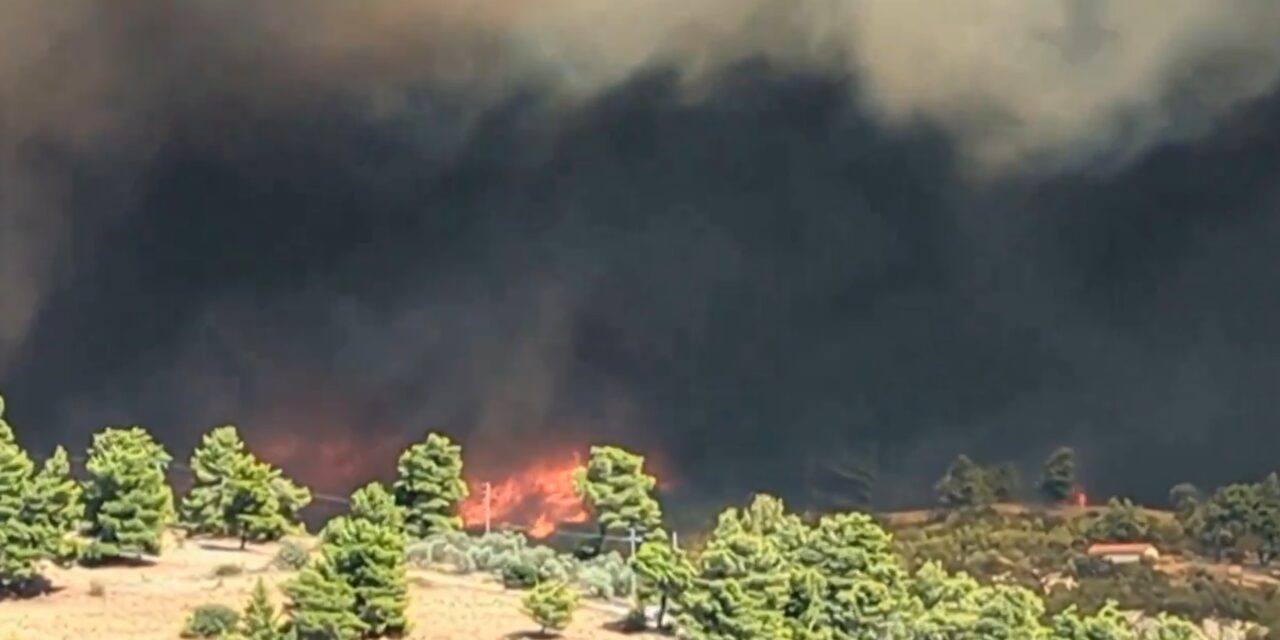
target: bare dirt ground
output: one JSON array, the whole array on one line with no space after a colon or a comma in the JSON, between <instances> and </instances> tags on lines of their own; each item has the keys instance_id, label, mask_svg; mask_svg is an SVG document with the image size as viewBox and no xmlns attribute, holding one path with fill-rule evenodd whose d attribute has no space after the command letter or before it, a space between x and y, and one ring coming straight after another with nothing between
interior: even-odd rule
<instances>
[{"instance_id":1,"label":"bare dirt ground","mask_svg":"<svg viewBox=\"0 0 1280 640\"><path fill-rule=\"evenodd\" d=\"M268 568L276 550L271 544L238 551L231 545L187 541L180 548L172 545L150 566L52 569L47 574L56 591L30 600L0 600L0 640L176 640L189 611L202 604L220 603L241 611L257 578L275 586L293 574ZM415 571L410 573L412 630L406 640L509 640L523 637L538 629L519 610L520 595L478 578ZM619 608L585 601L562 636L566 640L653 640L662 636L647 634L624 634L605 628L620 617ZM241 565L245 571L239 575L217 578L213 571L224 565Z\"/></svg>"}]
</instances>

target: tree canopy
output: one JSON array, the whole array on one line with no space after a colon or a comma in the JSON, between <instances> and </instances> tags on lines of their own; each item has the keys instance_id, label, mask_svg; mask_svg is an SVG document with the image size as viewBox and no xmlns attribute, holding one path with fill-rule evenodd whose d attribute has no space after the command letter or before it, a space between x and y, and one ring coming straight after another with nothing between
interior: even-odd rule
<instances>
[{"instance_id":1,"label":"tree canopy","mask_svg":"<svg viewBox=\"0 0 1280 640\"><path fill-rule=\"evenodd\" d=\"M644 471L644 457L616 447L592 447L587 466L575 474L575 489L594 515L602 533L624 533L634 530L641 534L660 533L662 516L661 509L653 493L657 483L655 478Z\"/></svg>"},{"instance_id":2,"label":"tree canopy","mask_svg":"<svg viewBox=\"0 0 1280 640\"><path fill-rule=\"evenodd\" d=\"M431 432L424 442L409 447L399 458L397 468L398 477L393 486L395 502L404 510L407 533L413 538L421 539L433 534L459 530L463 524L457 513L458 505L469 496L469 490L462 478L463 464L461 448L444 435Z\"/></svg>"},{"instance_id":3,"label":"tree canopy","mask_svg":"<svg viewBox=\"0 0 1280 640\"><path fill-rule=\"evenodd\" d=\"M93 561L107 560L135 554L158 554L161 549L161 538L166 526L175 520L173 493L167 482L165 472L172 458L143 428L136 427L110 427L94 435L88 454L86 467L89 477L84 491L86 526L83 533L92 541L85 550L86 559Z\"/></svg>"}]
</instances>

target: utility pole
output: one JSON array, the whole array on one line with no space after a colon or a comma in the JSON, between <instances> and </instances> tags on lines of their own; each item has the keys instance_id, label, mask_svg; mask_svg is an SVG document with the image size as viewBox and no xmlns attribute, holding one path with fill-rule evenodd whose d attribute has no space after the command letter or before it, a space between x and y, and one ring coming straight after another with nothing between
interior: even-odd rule
<instances>
[{"instance_id":1,"label":"utility pole","mask_svg":"<svg viewBox=\"0 0 1280 640\"><path fill-rule=\"evenodd\" d=\"M633 566L634 564L638 537L636 529L633 525L629 530L628 540L630 545L630 560ZM638 580L633 571L630 582L630 593L631 599L634 603L637 597L638 589Z\"/></svg>"},{"instance_id":2,"label":"utility pole","mask_svg":"<svg viewBox=\"0 0 1280 640\"><path fill-rule=\"evenodd\" d=\"M674 550L679 550L678 541L678 532L672 530L671 537L671 545Z\"/></svg>"},{"instance_id":3,"label":"utility pole","mask_svg":"<svg viewBox=\"0 0 1280 640\"><path fill-rule=\"evenodd\" d=\"M484 482L484 498L485 520L485 525L484 529L487 536L491 531L491 482Z\"/></svg>"}]
</instances>

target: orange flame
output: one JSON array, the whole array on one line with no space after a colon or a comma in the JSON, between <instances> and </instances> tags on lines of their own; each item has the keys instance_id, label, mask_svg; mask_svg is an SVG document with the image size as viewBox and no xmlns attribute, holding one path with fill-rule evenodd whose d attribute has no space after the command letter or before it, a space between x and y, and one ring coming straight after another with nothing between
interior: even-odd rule
<instances>
[{"instance_id":1,"label":"orange flame","mask_svg":"<svg viewBox=\"0 0 1280 640\"><path fill-rule=\"evenodd\" d=\"M515 525L525 527L530 537L545 538L555 531L559 524L586 522L590 516L575 491L573 481L574 473L583 467L580 455L575 452L570 457L540 461L506 478L502 483L489 483L487 498L485 482L470 482L470 496L458 509L466 527L483 527L487 518L493 528L503 525Z\"/></svg>"}]
</instances>

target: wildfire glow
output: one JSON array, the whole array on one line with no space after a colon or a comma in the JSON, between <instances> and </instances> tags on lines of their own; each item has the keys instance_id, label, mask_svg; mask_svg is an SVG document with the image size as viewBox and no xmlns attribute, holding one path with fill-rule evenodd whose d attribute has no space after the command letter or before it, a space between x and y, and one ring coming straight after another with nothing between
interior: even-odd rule
<instances>
[{"instance_id":1,"label":"wildfire glow","mask_svg":"<svg viewBox=\"0 0 1280 640\"><path fill-rule=\"evenodd\" d=\"M528 535L535 538L543 538L553 533L559 524L587 522L589 515L574 489L573 478L576 471L584 466L579 453L560 458L541 461L490 485L486 508L485 482L469 482L470 496L460 507L460 514L466 527L484 526L487 516L494 529L504 524L526 527Z\"/></svg>"}]
</instances>

